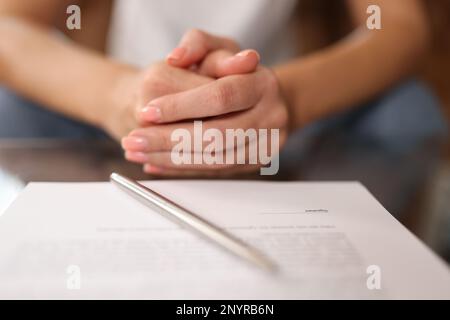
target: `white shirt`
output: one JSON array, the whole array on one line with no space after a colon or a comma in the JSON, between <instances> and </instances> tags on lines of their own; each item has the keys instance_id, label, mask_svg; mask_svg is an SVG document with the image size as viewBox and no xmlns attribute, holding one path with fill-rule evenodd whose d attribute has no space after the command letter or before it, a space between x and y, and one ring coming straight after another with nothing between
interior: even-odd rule
<instances>
[{"instance_id":1,"label":"white shirt","mask_svg":"<svg viewBox=\"0 0 450 320\"><path fill-rule=\"evenodd\" d=\"M238 41L243 49L252 48L260 51L262 58L262 62L269 65L294 55L295 51L295 40L288 37L293 34L289 31L290 22L297 0L116 0L114 5L111 26L108 41L108 51L111 56L124 62L139 66L146 66L153 62L161 60L176 46L185 32L191 28L198 28L214 34L230 37Z\"/></svg>"}]
</instances>

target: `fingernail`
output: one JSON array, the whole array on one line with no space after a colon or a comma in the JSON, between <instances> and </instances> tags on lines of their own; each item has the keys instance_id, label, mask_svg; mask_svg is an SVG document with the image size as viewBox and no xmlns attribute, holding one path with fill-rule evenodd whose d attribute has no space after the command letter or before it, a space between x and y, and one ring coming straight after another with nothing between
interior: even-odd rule
<instances>
[{"instance_id":1,"label":"fingernail","mask_svg":"<svg viewBox=\"0 0 450 320\"><path fill-rule=\"evenodd\" d=\"M260 56L258 52L254 50L248 49L250 50L245 50L240 52L236 54L236 56L243 57L247 57L252 53L254 53L257 57L258 60L260 60Z\"/></svg>"},{"instance_id":2,"label":"fingernail","mask_svg":"<svg viewBox=\"0 0 450 320\"><path fill-rule=\"evenodd\" d=\"M129 151L146 151L148 147L148 140L142 137L137 137L129 136L123 138L121 144L123 149L125 149Z\"/></svg>"},{"instance_id":3,"label":"fingernail","mask_svg":"<svg viewBox=\"0 0 450 320\"><path fill-rule=\"evenodd\" d=\"M186 53L187 49L184 47L177 47L167 56L167 60L172 61L177 61L182 59Z\"/></svg>"},{"instance_id":4,"label":"fingernail","mask_svg":"<svg viewBox=\"0 0 450 320\"><path fill-rule=\"evenodd\" d=\"M149 173L159 173L163 171L160 167L157 167L150 164L145 164L144 167L144 172Z\"/></svg>"},{"instance_id":5,"label":"fingernail","mask_svg":"<svg viewBox=\"0 0 450 320\"><path fill-rule=\"evenodd\" d=\"M129 161L141 163L144 163L148 161L148 157L146 153L141 152L137 152L127 151L125 154L125 158Z\"/></svg>"},{"instance_id":6,"label":"fingernail","mask_svg":"<svg viewBox=\"0 0 450 320\"><path fill-rule=\"evenodd\" d=\"M159 122L161 118L161 110L158 108L150 105L145 107L141 110L142 118L144 121L155 122Z\"/></svg>"}]
</instances>

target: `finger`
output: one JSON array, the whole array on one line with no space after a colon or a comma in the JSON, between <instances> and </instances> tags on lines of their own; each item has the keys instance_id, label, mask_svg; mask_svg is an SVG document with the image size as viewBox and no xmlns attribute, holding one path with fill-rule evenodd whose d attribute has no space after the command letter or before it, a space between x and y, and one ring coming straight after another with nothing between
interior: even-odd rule
<instances>
[{"instance_id":1,"label":"finger","mask_svg":"<svg viewBox=\"0 0 450 320\"><path fill-rule=\"evenodd\" d=\"M177 67L185 68L198 63L206 57L209 52L220 49L225 49L234 53L239 52L239 45L233 40L224 37L214 36L198 29L194 29L187 32L183 37L178 47L173 50L167 57L168 64Z\"/></svg>"},{"instance_id":2,"label":"finger","mask_svg":"<svg viewBox=\"0 0 450 320\"><path fill-rule=\"evenodd\" d=\"M243 166L227 168L220 170L203 170L169 169L155 166L150 164L146 164L142 167L144 172L155 176L166 177L171 177L192 178L196 177L213 178L224 178L241 177L244 175L253 178L259 168L256 166Z\"/></svg>"},{"instance_id":3,"label":"finger","mask_svg":"<svg viewBox=\"0 0 450 320\"><path fill-rule=\"evenodd\" d=\"M255 165L259 165L258 148L258 138L245 144L239 145L231 149L223 150L219 150L205 149L198 152L193 152L193 150L188 150L164 152L151 152L133 151L127 150L124 157L129 161L142 164L150 164L159 167L169 169L181 169L204 170L216 170L228 168L236 165L245 165L243 164Z\"/></svg>"},{"instance_id":4,"label":"finger","mask_svg":"<svg viewBox=\"0 0 450 320\"><path fill-rule=\"evenodd\" d=\"M150 102L145 110L144 119L149 122L158 123L167 123L190 119L199 119L207 117L222 115L251 108L258 102L262 95L262 89L258 82L258 74L252 75L239 75L222 78L194 89L158 98Z\"/></svg>"},{"instance_id":5,"label":"finger","mask_svg":"<svg viewBox=\"0 0 450 320\"><path fill-rule=\"evenodd\" d=\"M272 157L279 153L278 144L276 150L272 150L272 145L266 149L270 149L270 158L265 154L260 155L261 151L261 141L255 141L253 144L256 148L252 150L251 142L249 146L238 147L234 150L234 154L230 163L228 160L228 154L224 157L217 158L215 153L212 157L220 162L208 162L207 154L203 153L203 161L198 163L191 162L195 154L188 154L192 159L186 163L175 163L172 157L174 153L162 152L152 153L147 155L146 162L137 162L144 164L144 171L148 173L164 176L229 176L235 174L241 174L255 171L271 162ZM287 134L284 130L280 135L280 139L284 144ZM245 157L245 161L239 162L239 153ZM266 143L269 141L263 141L262 143Z\"/></svg>"},{"instance_id":6,"label":"finger","mask_svg":"<svg viewBox=\"0 0 450 320\"><path fill-rule=\"evenodd\" d=\"M213 81L211 78L191 72L187 70L176 68L162 64L156 64L147 69L142 76L139 93L142 100L141 103L146 104L154 98L155 92L159 96L192 89Z\"/></svg>"},{"instance_id":7,"label":"finger","mask_svg":"<svg viewBox=\"0 0 450 320\"><path fill-rule=\"evenodd\" d=\"M217 50L208 55L202 63L197 73L210 77L219 78L230 75L251 73L255 71L260 61L260 56L256 50L245 50L235 54L229 51L223 50Z\"/></svg>"},{"instance_id":8,"label":"finger","mask_svg":"<svg viewBox=\"0 0 450 320\"><path fill-rule=\"evenodd\" d=\"M219 151L208 148L195 153L190 150L180 150L168 152L149 152L151 153L142 152L126 151L125 156L127 160L132 162L151 166L166 170L177 170L214 171L222 171L236 167L241 167L243 166L255 169L267 165L272 157L279 153L279 143L285 141L285 132L283 131L280 135L278 142L267 139L258 139L250 142L246 145L237 146L231 150ZM278 143L274 146L272 142Z\"/></svg>"},{"instance_id":9,"label":"finger","mask_svg":"<svg viewBox=\"0 0 450 320\"><path fill-rule=\"evenodd\" d=\"M279 129L280 141L284 141L285 137L285 128L272 127L271 121L268 120L255 123L255 119L262 117L268 112L265 110L258 110L255 108L247 112L237 113L205 121L185 122L174 124L149 126L149 127L135 129L126 137L122 138L122 148L127 151L148 153L155 152L171 152L176 147L192 152L197 152L204 149L217 140L222 141L222 145L220 145L215 149L225 151L235 147L248 144L258 139L265 138L267 134L271 135L273 129ZM272 147L270 143L270 151Z\"/></svg>"},{"instance_id":10,"label":"finger","mask_svg":"<svg viewBox=\"0 0 450 320\"><path fill-rule=\"evenodd\" d=\"M165 65L155 65L150 68L143 76L138 95L139 99L138 103L138 107L136 111L136 118L139 124L143 125L147 124L146 117L148 103L156 97L158 97L188 90L204 85L213 81L213 79L182 69L172 67Z\"/></svg>"},{"instance_id":11,"label":"finger","mask_svg":"<svg viewBox=\"0 0 450 320\"><path fill-rule=\"evenodd\" d=\"M246 131L253 123L250 116L243 114L240 116L237 114L221 118L203 122L186 122L161 126L160 125L143 128L139 128L134 130L126 137L122 139L122 146L125 150L137 152L157 152L172 151L174 147L181 143L185 135L195 141L200 134L199 140L203 140L203 133L210 129L225 137L227 128L239 127ZM202 141L199 147L204 148L212 142ZM197 146L194 146L193 150L197 150ZM227 147L224 144L224 149Z\"/></svg>"},{"instance_id":12,"label":"finger","mask_svg":"<svg viewBox=\"0 0 450 320\"><path fill-rule=\"evenodd\" d=\"M222 159L219 163L194 163L194 153L189 153L184 155L185 158L189 158L191 160L186 163L179 163L173 160L173 152L160 152L144 153L127 151L125 153L125 157L128 161L141 164L147 164L164 169L191 170L219 170L229 168L235 165L231 163L227 164L223 156ZM201 157L204 158L201 154L200 152ZM203 162L206 160L201 160Z\"/></svg>"}]
</instances>

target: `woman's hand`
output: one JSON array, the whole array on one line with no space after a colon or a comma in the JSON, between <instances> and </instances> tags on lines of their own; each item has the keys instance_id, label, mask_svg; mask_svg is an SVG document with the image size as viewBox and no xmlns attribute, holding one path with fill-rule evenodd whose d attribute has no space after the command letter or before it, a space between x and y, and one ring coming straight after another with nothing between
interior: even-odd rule
<instances>
[{"instance_id":1,"label":"woman's hand","mask_svg":"<svg viewBox=\"0 0 450 320\"><path fill-rule=\"evenodd\" d=\"M166 60L169 65L181 68L189 68L200 74L210 77L218 78L231 75L250 73L255 71L259 63L260 57L256 50L247 50L241 51L238 43L231 39L214 36L197 29L192 29L185 34L180 42L179 46L168 55Z\"/></svg>"},{"instance_id":2,"label":"woman's hand","mask_svg":"<svg viewBox=\"0 0 450 320\"><path fill-rule=\"evenodd\" d=\"M154 99L169 94L177 93L195 88L210 82L217 78L232 74L242 74L255 71L259 61L259 57L255 50L248 50L238 53L239 47L234 41L223 38L217 38L197 30L190 30L183 38L179 47L168 56L167 63L161 62L154 64L143 70L126 70L117 82L117 87L113 90L111 102L113 106L105 117L103 124L104 129L114 137L119 140L125 136L132 130L141 127L152 125L153 119L156 115L148 103ZM225 47L228 51L219 49Z\"/></svg>"},{"instance_id":3,"label":"woman's hand","mask_svg":"<svg viewBox=\"0 0 450 320\"><path fill-rule=\"evenodd\" d=\"M103 120L103 127L110 135L119 140L128 134L133 130L141 126L149 125L147 118L153 115L148 113L147 103L158 97L183 91L195 88L213 81L213 79L185 70L170 66L163 62L159 62L143 70L131 70L119 77L116 87L112 90L111 107L108 111Z\"/></svg>"},{"instance_id":4,"label":"woman's hand","mask_svg":"<svg viewBox=\"0 0 450 320\"><path fill-rule=\"evenodd\" d=\"M259 165L227 164L174 164L171 157L173 148L178 142L171 139L172 132L177 129L187 129L194 138L194 119L203 119L203 131L212 128L219 129L224 137L227 129L279 129L279 146L283 145L287 137L288 121L288 113L286 105L281 95L277 79L270 69L259 66L256 71L249 73L229 75L191 90L163 96L149 102L148 114L153 114L146 119L157 125L134 130L122 141L122 145L126 151L126 158L131 161L143 164L146 172L155 174L168 175L180 175L206 173L215 175L220 172L230 172L254 170ZM192 44L184 37L182 55L176 58L178 66L187 68L197 64L199 73L214 77L224 75L231 74L235 64L241 64L240 71L245 70L242 65L251 64L251 60L259 61L259 56L252 51L245 51L247 54L235 55L229 51L220 50L220 40L209 35ZM169 54L168 62L174 64L172 58ZM200 52L208 55L203 57L195 52ZM213 48L213 52L204 48ZM246 59L244 64L240 59Z\"/></svg>"}]
</instances>

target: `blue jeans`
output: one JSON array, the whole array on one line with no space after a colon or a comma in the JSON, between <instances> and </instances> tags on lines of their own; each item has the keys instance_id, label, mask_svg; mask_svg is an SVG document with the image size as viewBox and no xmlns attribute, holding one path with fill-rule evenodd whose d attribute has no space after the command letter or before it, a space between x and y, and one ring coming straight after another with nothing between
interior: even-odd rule
<instances>
[{"instance_id":1,"label":"blue jeans","mask_svg":"<svg viewBox=\"0 0 450 320\"><path fill-rule=\"evenodd\" d=\"M344 139L347 145L363 145L390 151L394 153L406 153L428 141L442 139L446 137L448 133L447 124L442 112L438 101L431 91L423 84L414 80L410 80L401 84L386 92L379 97L362 106L356 107L347 112L312 124L291 135L286 148L290 150L288 153L299 155L303 153L301 149L307 152L309 144L316 137L324 135L336 135Z\"/></svg>"},{"instance_id":2,"label":"blue jeans","mask_svg":"<svg viewBox=\"0 0 450 320\"><path fill-rule=\"evenodd\" d=\"M446 131L446 125L443 117L439 110L439 106L435 98L423 85L416 81L410 81L400 85L363 107L356 108L351 112L322 121L301 130L292 140L304 140L319 133L333 129L346 134L352 141L364 143L369 142L378 144L387 148L398 149L409 148L427 139L444 135ZM4 89L0 88L0 138L28 138L32 137L59 138L95 138L106 137L105 133L98 129L47 110Z\"/></svg>"},{"instance_id":3,"label":"blue jeans","mask_svg":"<svg viewBox=\"0 0 450 320\"><path fill-rule=\"evenodd\" d=\"M66 138L71 139L94 138L102 138L107 137L105 133L98 129L88 125L61 115L43 108L34 103L16 95L10 91L0 87L0 138Z\"/></svg>"}]
</instances>

